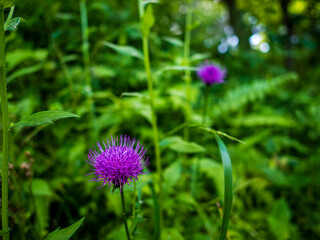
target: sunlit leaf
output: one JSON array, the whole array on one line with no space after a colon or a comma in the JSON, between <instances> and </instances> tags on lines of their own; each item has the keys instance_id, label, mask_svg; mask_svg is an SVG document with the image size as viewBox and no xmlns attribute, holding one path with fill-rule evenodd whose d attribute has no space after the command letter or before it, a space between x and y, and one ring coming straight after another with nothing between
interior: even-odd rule
<instances>
[{"instance_id":1,"label":"sunlit leaf","mask_svg":"<svg viewBox=\"0 0 320 240\"><path fill-rule=\"evenodd\" d=\"M54 231L50 233L49 234L45 239L46 240L69 240L74 233L76 232L83 222L85 218L84 216L83 218L82 218L70 226L66 228L60 230L59 228Z\"/></svg>"},{"instance_id":2,"label":"sunlit leaf","mask_svg":"<svg viewBox=\"0 0 320 240\"><path fill-rule=\"evenodd\" d=\"M19 17L11 19L5 30L8 31L15 30L20 22L22 20L20 19L22 18Z\"/></svg>"},{"instance_id":3,"label":"sunlit leaf","mask_svg":"<svg viewBox=\"0 0 320 240\"><path fill-rule=\"evenodd\" d=\"M41 111L43 112L39 112L26 117L19 122L14 124L13 123L13 127L18 126L38 126L44 124L53 124L53 121L64 118L76 117L80 117L79 116L73 113L62 111Z\"/></svg>"},{"instance_id":4,"label":"sunlit leaf","mask_svg":"<svg viewBox=\"0 0 320 240\"><path fill-rule=\"evenodd\" d=\"M141 59L143 59L143 54L137 49L133 47L129 46L122 46L116 45L112 43L108 42L106 42L102 43L106 46L111 48L120 54L127 56L135 57Z\"/></svg>"}]
</instances>

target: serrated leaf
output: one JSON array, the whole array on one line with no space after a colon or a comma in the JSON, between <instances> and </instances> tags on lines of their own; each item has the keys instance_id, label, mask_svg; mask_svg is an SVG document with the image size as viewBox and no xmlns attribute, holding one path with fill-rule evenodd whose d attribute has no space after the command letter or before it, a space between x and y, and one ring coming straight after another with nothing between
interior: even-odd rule
<instances>
[{"instance_id":1,"label":"serrated leaf","mask_svg":"<svg viewBox=\"0 0 320 240\"><path fill-rule=\"evenodd\" d=\"M127 56L135 57L139 59L143 59L143 54L137 49L133 47L129 46L119 46L109 42L104 42L103 44L106 46L111 48L120 54Z\"/></svg>"},{"instance_id":2,"label":"serrated leaf","mask_svg":"<svg viewBox=\"0 0 320 240\"><path fill-rule=\"evenodd\" d=\"M141 19L141 32L143 37L147 37L149 34L151 29L155 22L155 18L154 18L152 5L148 5L146 10Z\"/></svg>"},{"instance_id":3,"label":"serrated leaf","mask_svg":"<svg viewBox=\"0 0 320 240\"><path fill-rule=\"evenodd\" d=\"M9 31L14 30L16 29L21 20L21 19L22 18L19 17L11 19L5 30L5 31Z\"/></svg>"},{"instance_id":4,"label":"serrated leaf","mask_svg":"<svg viewBox=\"0 0 320 240\"><path fill-rule=\"evenodd\" d=\"M79 116L73 113L62 111L41 111L43 112L39 112L26 117L19 122L14 124L13 123L13 127L18 126L37 126L45 124L53 124L53 121L64 118L76 117L80 117Z\"/></svg>"},{"instance_id":5,"label":"serrated leaf","mask_svg":"<svg viewBox=\"0 0 320 240\"><path fill-rule=\"evenodd\" d=\"M4 8L8 8L13 6L15 1L13 0L0 0L0 6L2 6Z\"/></svg>"},{"instance_id":6,"label":"serrated leaf","mask_svg":"<svg viewBox=\"0 0 320 240\"><path fill-rule=\"evenodd\" d=\"M217 141L221 156L223 165L224 173L224 179L225 187L223 213L222 225L220 235L220 240L225 240L228 228L228 224L229 222L232 205L233 197L232 175L232 169L231 160L229 154L225 145L221 139L217 134L215 134L216 140Z\"/></svg>"},{"instance_id":7,"label":"serrated leaf","mask_svg":"<svg viewBox=\"0 0 320 240\"><path fill-rule=\"evenodd\" d=\"M85 218L84 216L83 218L79 220L70 226L66 228L59 230L61 229L56 229L56 230L50 233L49 234L45 239L46 240L69 240L74 233L76 232L83 222Z\"/></svg>"}]
</instances>

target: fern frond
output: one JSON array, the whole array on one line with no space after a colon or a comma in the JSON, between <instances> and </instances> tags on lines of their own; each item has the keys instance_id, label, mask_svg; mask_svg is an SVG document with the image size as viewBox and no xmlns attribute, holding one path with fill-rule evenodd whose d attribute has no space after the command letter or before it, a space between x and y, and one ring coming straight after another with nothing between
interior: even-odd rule
<instances>
[{"instance_id":1,"label":"fern frond","mask_svg":"<svg viewBox=\"0 0 320 240\"><path fill-rule=\"evenodd\" d=\"M245 84L233 90L228 92L225 96L214 109L214 115L217 116L225 113L234 111L240 108L250 102L253 102L257 100L261 100L269 93L279 87L283 84L289 82L298 80L298 76L295 72L290 72L277 77L266 80L256 80L251 83Z\"/></svg>"}]
</instances>

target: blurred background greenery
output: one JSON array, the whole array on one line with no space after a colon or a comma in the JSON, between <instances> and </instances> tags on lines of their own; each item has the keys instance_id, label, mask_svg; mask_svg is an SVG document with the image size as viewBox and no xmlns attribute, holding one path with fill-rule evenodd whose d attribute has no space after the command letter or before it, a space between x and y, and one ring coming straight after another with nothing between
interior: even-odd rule
<instances>
[{"instance_id":1,"label":"blurred background greenery","mask_svg":"<svg viewBox=\"0 0 320 240\"><path fill-rule=\"evenodd\" d=\"M55 125L16 129L12 135L9 208L12 239L39 239L59 226L64 227L85 216L86 220L73 239L122 239L124 235L121 219L120 197L118 193L113 194L107 188L97 189L99 183L87 182L90 168L85 161L87 152L95 143L113 135L128 134L136 137L147 146L151 164L151 173L141 178L138 185L139 226L135 239L154 239L154 203L148 181L154 178L155 166L149 105L145 98L148 94L143 62L138 58L118 53L115 49L106 46L105 42L142 49L137 1L117 1L91 0L86 3L90 57L83 57L84 52L79 0L29 0L16 2L15 16L25 19L16 30L6 34L6 54L10 120L14 122L37 111L50 110L63 110L77 113L82 118L57 121ZM228 234L230 239L320 239L320 178L318 172L320 168L320 103L319 88L320 66L319 57L320 43L320 0L193 0L194 14L191 45L191 65L195 67L206 59L221 63L228 71L226 82L211 89L209 111L210 127L227 133L244 141L245 145L225 139L233 163L234 191L234 202ZM190 128L190 140L205 148L201 153L188 155L189 164L200 163L196 198L189 196L191 171L181 167L180 160L186 156L179 147L183 144L183 130L162 138L160 142L164 172L164 208L165 228L162 233L163 239L209 239L208 231L218 238L223 190L223 172L218 150L212 137ZM184 72L168 70L172 66L183 66L183 44L188 1L162 0L153 7L156 20L150 36L151 65L155 84L158 121L161 136L184 122L185 89ZM192 72L193 113L191 122L201 122L204 86ZM128 209L132 206L132 187L126 190ZM88 76L92 81L92 97L85 80ZM94 106L94 123L91 122L91 106ZM121 95L126 92L134 92L133 96Z\"/></svg>"}]
</instances>

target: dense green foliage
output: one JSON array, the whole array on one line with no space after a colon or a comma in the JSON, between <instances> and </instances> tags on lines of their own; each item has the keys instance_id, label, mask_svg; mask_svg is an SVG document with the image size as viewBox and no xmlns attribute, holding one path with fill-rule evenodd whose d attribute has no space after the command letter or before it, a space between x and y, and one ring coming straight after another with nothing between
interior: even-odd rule
<instances>
[{"instance_id":1,"label":"dense green foliage","mask_svg":"<svg viewBox=\"0 0 320 240\"><path fill-rule=\"evenodd\" d=\"M162 202L164 225L161 233L162 239L218 239L222 221L224 186L223 167L218 146L212 132L191 125L189 141L184 139L186 105L185 70L191 70L191 101L192 105L191 124L201 124L204 86L194 73L194 68L206 59L216 61L227 69L228 75L225 83L211 87L206 124L211 128L242 140L245 145L219 134L228 148L233 168L233 205L228 231L228 239L320 239L320 179L318 171L320 167L320 98L319 94L320 63L318 54L320 50L320 3L315 0L275 0L173 1L161 0L159 4L153 4L154 24L150 31L150 60L155 92L155 105L158 121L163 172L163 191ZM138 138L148 149L152 171L137 182L135 239L155 239L157 218L155 210L158 203L156 197L158 190L149 94L143 59L138 1L115 1L91 0L82 6L82 23L79 0L33 0L17 1L14 17L21 17L11 24L6 34L6 65L10 123L17 123L11 132L10 147L9 203L11 239L42 239L59 227L67 227L84 217L84 222L72 239L126 239L122 223L120 193L113 193L106 187L98 189L99 183L89 181L90 166L85 162L88 150L97 142L113 135L128 134ZM77 114L81 118L68 118L49 124L33 127L23 127L23 118L40 111L65 111ZM183 51L186 15L190 1L194 9L190 51L190 67L186 67ZM124 187L130 227L132 222L133 187ZM249 36L254 44L253 34L259 40L255 45L249 46ZM145 22L149 24L153 19L150 15ZM235 33L241 41L236 44ZM51 123L47 118L40 123ZM88 28L83 21L87 16ZM146 34L149 29L141 29Z\"/></svg>"}]
</instances>

